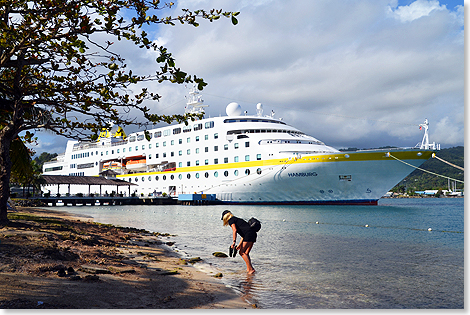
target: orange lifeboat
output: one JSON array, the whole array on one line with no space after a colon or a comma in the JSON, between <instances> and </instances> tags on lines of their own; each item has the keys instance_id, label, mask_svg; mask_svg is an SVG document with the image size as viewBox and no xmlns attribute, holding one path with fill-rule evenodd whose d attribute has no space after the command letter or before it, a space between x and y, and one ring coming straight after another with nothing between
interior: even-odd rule
<instances>
[{"instance_id":1,"label":"orange lifeboat","mask_svg":"<svg viewBox=\"0 0 470 315\"><path fill-rule=\"evenodd\" d=\"M136 169L145 168L146 166L146 159L140 159L138 160L131 160L127 161L126 166L127 169Z\"/></svg>"}]
</instances>

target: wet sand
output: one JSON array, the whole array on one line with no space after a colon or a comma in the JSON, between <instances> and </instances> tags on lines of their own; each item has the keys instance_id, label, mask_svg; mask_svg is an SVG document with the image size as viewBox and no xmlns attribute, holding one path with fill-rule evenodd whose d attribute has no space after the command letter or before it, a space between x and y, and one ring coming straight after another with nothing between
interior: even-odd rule
<instances>
[{"instance_id":1,"label":"wet sand","mask_svg":"<svg viewBox=\"0 0 470 315\"><path fill-rule=\"evenodd\" d=\"M187 260L180 259L175 253L167 248L165 244L171 241L171 237L138 229L117 227L95 223L92 218L78 216L62 212L33 208L19 208L8 214L12 224L0 228L0 309L130 309L134 308L153 309L250 309L254 307L245 302L240 295L223 284L220 279L200 271Z\"/></svg>"}]
</instances>

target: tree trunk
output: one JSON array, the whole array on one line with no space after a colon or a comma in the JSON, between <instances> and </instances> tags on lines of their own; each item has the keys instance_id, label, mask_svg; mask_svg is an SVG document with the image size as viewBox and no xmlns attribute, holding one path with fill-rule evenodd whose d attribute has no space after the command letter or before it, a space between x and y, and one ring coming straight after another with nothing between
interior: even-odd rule
<instances>
[{"instance_id":1,"label":"tree trunk","mask_svg":"<svg viewBox=\"0 0 470 315\"><path fill-rule=\"evenodd\" d=\"M10 194L10 182L11 170L12 164L10 156L10 149L11 143L14 138L16 134L9 126L5 126L4 128L0 130L0 226L8 224L7 211L7 207L8 201Z\"/></svg>"}]
</instances>

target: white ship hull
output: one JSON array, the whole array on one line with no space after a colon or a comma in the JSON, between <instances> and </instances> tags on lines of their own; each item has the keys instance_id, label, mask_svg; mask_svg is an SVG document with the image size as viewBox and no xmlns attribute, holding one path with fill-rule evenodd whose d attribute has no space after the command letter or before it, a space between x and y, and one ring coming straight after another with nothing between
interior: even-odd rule
<instances>
[{"instance_id":1,"label":"white ship hull","mask_svg":"<svg viewBox=\"0 0 470 315\"><path fill-rule=\"evenodd\" d=\"M144 197L164 194L176 197L180 194L215 194L219 201L227 203L254 204L373 204L411 172L429 158L433 152L428 146L414 148L341 152L271 116L242 116L240 110L231 103L227 110L228 116L203 119L187 126L182 124L147 130L152 137L148 142L141 131L124 138L114 137L112 133L95 143L84 143L69 141L65 153L56 160L44 165L44 174L53 175L96 176L103 172L105 163L119 163L123 165L132 160L146 158L146 163L135 168L129 167L116 170L116 177L134 184L131 192L124 188L116 193L129 193ZM88 187L75 186L59 193L97 193L97 189L90 191ZM111 186L99 188L110 193L117 188ZM44 186L43 191L51 190Z\"/></svg>"}]
</instances>

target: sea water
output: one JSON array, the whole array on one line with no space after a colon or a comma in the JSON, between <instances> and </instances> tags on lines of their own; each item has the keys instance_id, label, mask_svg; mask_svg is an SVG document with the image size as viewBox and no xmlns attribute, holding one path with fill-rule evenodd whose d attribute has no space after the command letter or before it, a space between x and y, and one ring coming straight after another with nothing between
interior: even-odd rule
<instances>
[{"instance_id":1,"label":"sea water","mask_svg":"<svg viewBox=\"0 0 470 315\"><path fill-rule=\"evenodd\" d=\"M224 276L220 281L237 291L248 302L262 308L280 309L299 308L329 309L334 308L355 309L464 308L464 198L431 198L411 199L381 199L378 206L226 206L222 205L210 206L100 206L54 207L50 209L92 216L96 222L107 223L121 226L142 228L150 231L173 234L168 239L175 243L171 248L184 258L199 257L204 261L194 265L210 275L220 271ZM256 216L263 224L250 255L256 271L255 275L246 275L246 264L240 256L221 258L212 255L216 250L227 253L232 240L231 228L222 226L221 213L228 208L234 215L246 219Z\"/></svg>"}]
</instances>

